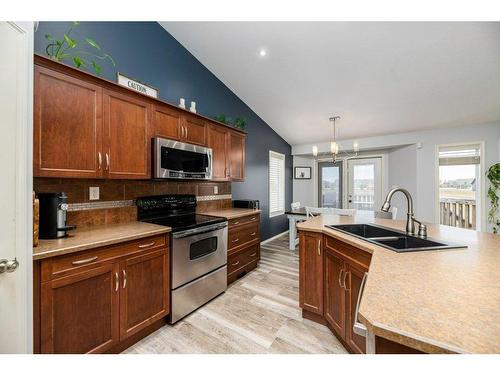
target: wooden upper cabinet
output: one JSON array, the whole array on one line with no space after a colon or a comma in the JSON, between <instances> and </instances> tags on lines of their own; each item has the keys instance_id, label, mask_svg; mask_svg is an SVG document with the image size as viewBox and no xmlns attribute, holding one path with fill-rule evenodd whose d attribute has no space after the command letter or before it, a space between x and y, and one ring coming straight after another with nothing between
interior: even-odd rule
<instances>
[{"instance_id":1,"label":"wooden upper cabinet","mask_svg":"<svg viewBox=\"0 0 500 375\"><path fill-rule=\"evenodd\" d=\"M301 308L320 315L323 315L323 269L324 265L323 260L323 242L321 233L305 232L299 232L299 266L300 270L299 275L299 303Z\"/></svg>"},{"instance_id":2,"label":"wooden upper cabinet","mask_svg":"<svg viewBox=\"0 0 500 375\"><path fill-rule=\"evenodd\" d=\"M181 125L181 141L192 144L196 144L204 146L207 144L206 133L206 124L204 120L200 118L187 114L183 114L183 121Z\"/></svg>"},{"instance_id":3,"label":"wooden upper cabinet","mask_svg":"<svg viewBox=\"0 0 500 375\"><path fill-rule=\"evenodd\" d=\"M168 269L169 265L168 252L162 249L154 252L135 256L131 256L124 261L121 270L122 283L120 287L121 291L120 298L121 321L120 322L120 340L124 340L147 326L168 314L169 310L169 274Z\"/></svg>"},{"instance_id":4,"label":"wooden upper cabinet","mask_svg":"<svg viewBox=\"0 0 500 375\"><path fill-rule=\"evenodd\" d=\"M102 265L97 264L89 270L59 279L43 283L41 289L41 319L43 323L41 327L41 353L102 353L119 343L119 314L118 263Z\"/></svg>"},{"instance_id":5,"label":"wooden upper cabinet","mask_svg":"<svg viewBox=\"0 0 500 375\"><path fill-rule=\"evenodd\" d=\"M346 294L344 288L342 287L345 265L343 260L327 247L325 247L325 274L324 281L325 285L324 302L324 317L333 329L340 337L345 338L346 318L345 310L346 302Z\"/></svg>"},{"instance_id":6,"label":"wooden upper cabinet","mask_svg":"<svg viewBox=\"0 0 500 375\"><path fill-rule=\"evenodd\" d=\"M99 163L99 154L102 144L102 89L98 86L70 76L39 66L35 66L34 89L34 148L33 153L35 177L66 177L97 178L102 176L102 170Z\"/></svg>"},{"instance_id":7,"label":"wooden upper cabinet","mask_svg":"<svg viewBox=\"0 0 500 375\"><path fill-rule=\"evenodd\" d=\"M209 125L207 130L208 138L207 146L212 149L212 180L224 181L228 181L228 155L227 150L228 146L228 131L221 126Z\"/></svg>"},{"instance_id":8,"label":"wooden upper cabinet","mask_svg":"<svg viewBox=\"0 0 500 375\"><path fill-rule=\"evenodd\" d=\"M154 105L153 114L154 132L155 136L169 139L178 140L180 139L181 130L181 126L183 119L180 112L167 106Z\"/></svg>"},{"instance_id":9,"label":"wooden upper cabinet","mask_svg":"<svg viewBox=\"0 0 500 375\"><path fill-rule=\"evenodd\" d=\"M103 164L106 176L110 178L127 179L145 179L150 178L150 140L151 136L150 125L150 103L131 96L108 90L104 90L103 96L104 108L104 131L105 147Z\"/></svg>"},{"instance_id":10,"label":"wooden upper cabinet","mask_svg":"<svg viewBox=\"0 0 500 375\"><path fill-rule=\"evenodd\" d=\"M230 130L229 135L229 174L232 181L243 181L245 176L244 174L245 170L245 136L239 133Z\"/></svg>"}]
</instances>

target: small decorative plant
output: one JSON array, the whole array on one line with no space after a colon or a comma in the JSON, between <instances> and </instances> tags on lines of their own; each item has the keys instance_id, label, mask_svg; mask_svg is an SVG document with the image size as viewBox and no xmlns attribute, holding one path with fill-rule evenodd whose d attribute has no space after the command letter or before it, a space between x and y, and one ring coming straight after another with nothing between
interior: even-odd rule
<instances>
[{"instance_id":1,"label":"small decorative plant","mask_svg":"<svg viewBox=\"0 0 500 375\"><path fill-rule=\"evenodd\" d=\"M108 54L103 52L99 44L94 40L90 38L84 38L85 42L82 43L71 37L71 34L79 24L79 22L73 22L68 30L61 39L57 39L50 34L46 34L45 37L47 39L48 43L45 50L48 56L57 61L61 62L70 59L77 68L86 68L90 66L98 76L102 71L101 65L97 63L97 61L110 62L115 68L116 64L112 57ZM86 51L80 47L89 46L93 52Z\"/></svg>"},{"instance_id":2,"label":"small decorative plant","mask_svg":"<svg viewBox=\"0 0 500 375\"><path fill-rule=\"evenodd\" d=\"M493 233L497 234L500 226L500 220L497 216L499 208L499 200L498 191L500 188L500 163L496 163L489 168L486 175L490 182L490 186L487 194L490 200L491 204L490 209L488 213L488 221L493 224Z\"/></svg>"},{"instance_id":3,"label":"small decorative plant","mask_svg":"<svg viewBox=\"0 0 500 375\"><path fill-rule=\"evenodd\" d=\"M234 125L235 127L240 129L243 130L245 129L246 123L246 119L242 117L237 117L234 123Z\"/></svg>"},{"instance_id":4,"label":"small decorative plant","mask_svg":"<svg viewBox=\"0 0 500 375\"><path fill-rule=\"evenodd\" d=\"M234 127L244 130L246 123L246 119L242 117L237 117L233 123ZM231 118L227 117L226 116L225 114L221 114L213 118L216 120L227 125L231 125Z\"/></svg>"}]
</instances>

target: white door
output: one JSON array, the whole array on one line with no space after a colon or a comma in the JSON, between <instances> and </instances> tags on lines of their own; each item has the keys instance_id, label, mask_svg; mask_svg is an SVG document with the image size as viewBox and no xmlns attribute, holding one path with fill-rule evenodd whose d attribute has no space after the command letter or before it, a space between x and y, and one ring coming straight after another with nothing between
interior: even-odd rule
<instances>
[{"instance_id":1,"label":"white door","mask_svg":"<svg viewBox=\"0 0 500 375\"><path fill-rule=\"evenodd\" d=\"M348 160L348 193L347 197L348 201L348 208L353 208L359 210L363 210L372 211L380 209L382 202L382 177L381 166L382 164L380 156L373 158L354 159Z\"/></svg>"},{"instance_id":2,"label":"white door","mask_svg":"<svg viewBox=\"0 0 500 375\"><path fill-rule=\"evenodd\" d=\"M33 24L26 22L22 23L0 22L0 47L2 54L0 61L0 111L2 118L0 125L1 132L0 143L0 168L2 175L0 188L0 353L32 353L32 234L32 217L31 200L32 178L32 115L33 47Z\"/></svg>"}]
</instances>

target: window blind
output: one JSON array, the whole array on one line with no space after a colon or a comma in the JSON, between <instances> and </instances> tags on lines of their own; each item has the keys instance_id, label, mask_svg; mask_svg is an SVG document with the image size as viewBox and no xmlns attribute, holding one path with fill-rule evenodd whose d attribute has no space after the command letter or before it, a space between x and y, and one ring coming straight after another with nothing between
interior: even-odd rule
<instances>
[{"instance_id":1,"label":"window blind","mask_svg":"<svg viewBox=\"0 0 500 375\"><path fill-rule=\"evenodd\" d=\"M469 165L480 164L480 145L464 145L460 146L439 147L439 166L458 165Z\"/></svg>"},{"instance_id":2,"label":"window blind","mask_svg":"<svg viewBox=\"0 0 500 375\"><path fill-rule=\"evenodd\" d=\"M271 217L284 214L285 202L285 155L270 150L269 155L269 216Z\"/></svg>"}]
</instances>

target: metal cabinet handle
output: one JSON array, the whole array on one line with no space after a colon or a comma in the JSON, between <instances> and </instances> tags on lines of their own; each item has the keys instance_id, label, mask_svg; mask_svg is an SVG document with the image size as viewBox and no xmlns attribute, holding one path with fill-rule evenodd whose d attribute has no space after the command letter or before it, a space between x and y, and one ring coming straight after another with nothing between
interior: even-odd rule
<instances>
[{"instance_id":1,"label":"metal cabinet handle","mask_svg":"<svg viewBox=\"0 0 500 375\"><path fill-rule=\"evenodd\" d=\"M238 225L239 223L239 221L237 221L233 222L234 225Z\"/></svg>"},{"instance_id":2,"label":"metal cabinet handle","mask_svg":"<svg viewBox=\"0 0 500 375\"><path fill-rule=\"evenodd\" d=\"M118 272L115 272L115 292L118 292L119 284L119 279Z\"/></svg>"},{"instance_id":3,"label":"metal cabinet handle","mask_svg":"<svg viewBox=\"0 0 500 375\"><path fill-rule=\"evenodd\" d=\"M123 278L123 282L122 289L126 289L125 288L127 284L127 275L125 270L122 270Z\"/></svg>"},{"instance_id":4,"label":"metal cabinet handle","mask_svg":"<svg viewBox=\"0 0 500 375\"><path fill-rule=\"evenodd\" d=\"M140 249L150 247L154 245L155 245L155 241L153 241L153 242L145 244L139 245L138 244L138 248L142 248Z\"/></svg>"},{"instance_id":5,"label":"metal cabinet handle","mask_svg":"<svg viewBox=\"0 0 500 375\"><path fill-rule=\"evenodd\" d=\"M256 251L255 253L251 254L250 257L253 257L257 255Z\"/></svg>"},{"instance_id":6,"label":"metal cabinet handle","mask_svg":"<svg viewBox=\"0 0 500 375\"><path fill-rule=\"evenodd\" d=\"M90 263L98 259L98 257L96 256L93 257L81 260L75 261L72 262L72 265L80 265Z\"/></svg>"},{"instance_id":7,"label":"metal cabinet handle","mask_svg":"<svg viewBox=\"0 0 500 375\"><path fill-rule=\"evenodd\" d=\"M110 158L108 154L108 153L105 154L106 160L106 171L108 171L110 167Z\"/></svg>"},{"instance_id":8,"label":"metal cabinet handle","mask_svg":"<svg viewBox=\"0 0 500 375\"><path fill-rule=\"evenodd\" d=\"M234 263L233 262L232 266L236 266L241 262L238 261Z\"/></svg>"},{"instance_id":9,"label":"metal cabinet handle","mask_svg":"<svg viewBox=\"0 0 500 375\"><path fill-rule=\"evenodd\" d=\"M256 232L254 232L249 235L254 236L256 235Z\"/></svg>"},{"instance_id":10,"label":"metal cabinet handle","mask_svg":"<svg viewBox=\"0 0 500 375\"><path fill-rule=\"evenodd\" d=\"M102 156L101 152L98 152L98 170L101 170L102 166Z\"/></svg>"},{"instance_id":11,"label":"metal cabinet handle","mask_svg":"<svg viewBox=\"0 0 500 375\"><path fill-rule=\"evenodd\" d=\"M318 250L318 255L321 255L321 240L318 240L318 245L317 252Z\"/></svg>"},{"instance_id":12,"label":"metal cabinet handle","mask_svg":"<svg viewBox=\"0 0 500 375\"><path fill-rule=\"evenodd\" d=\"M237 238L231 241L234 243L235 243L239 241L239 238Z\"/></svg>"},{"instance_id":13,"label":"metal cabinet handle","mask_svg":"<svg viewBox=\"0 0 500 375\"><path fill-rule=\"evenodd\" d=\"M342 275L344 271L344 269L341 269L339 273L339 275L338 279L339 285L342 289L343 286L342 285L341 278L342 280Z\"/></svg>"},{"instance_id":14,"label":"metal cabinet handle","mask_svg":"<svg viewBox=\"0 0 500 375\"><path fill-rule=\"evenodd\" d=\"M349 271L345 271L343 281L343 287L346 291L350 291L351 290L349 286L349 290L346 286L346 278L349 273L349 280L350 282L350 278L351 272ZM351 282L350 283L351 285Z\"/></svg>"},{"instance_id":15,"label":"metal cabinet handle","mask_svg":"<svg viewBox=\"0 0 500 375\"><path fill-rule=\"evenodd\" d=\"M254 221L256 220L256 217L253 217L249 220Z\"/></svg>"},{"instance_id":16,"label":"metal cabinet handle","mask_svg":"<svg viewBox=\"0 0 500 375\"><path fill-rule=\"evenodd\" d=\"M355 333L361 336L366 337L367 332L367 328L360 321L359 323L358 317L359 307L368 274L369 273L365 273L363 277L357 299L356 309L355 312L353 328L354 333Z\"/></svg>"},{"instance_id":17,"label":"metal cabinet handle","mask_svg":"<svg viewBox=\"0 0 500 375\"><path fill-rule=\"evenodd\" d=\"M185 127L185 138L188 138L188 129L189 128Z\"/></svg>"}]
</instances>

